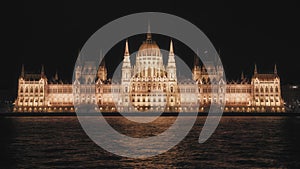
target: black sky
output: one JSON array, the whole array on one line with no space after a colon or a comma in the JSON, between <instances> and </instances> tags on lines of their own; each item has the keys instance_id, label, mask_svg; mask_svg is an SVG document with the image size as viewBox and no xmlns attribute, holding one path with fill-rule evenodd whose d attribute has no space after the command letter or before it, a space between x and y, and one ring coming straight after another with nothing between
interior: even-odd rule
<instances>
[{"instance_id":1,"label":"black sky","mask_svg":"<svg viewBox=\"0 0 300 169\"><path fill-rule=\"evenodd\" d=\"M96 31L107 23L122 16L139 12L153 11L169 13L183 18L198 26L209 38L217 50L221 50L221 57L228 79L238 79L242 70L248 77L252 75L254 62L258 65L258 72L271 73L276 62L282 83L300 83L298 72L300 72L300 64L297 60L299 56L299 10L295 1L285 2L239 1L198 1L193 3L186 1L154 1L111 1L107 4L102 1L87 2L83 1L27 1L7 5L7 10L1 15L5 18L2 22L5 28L2 40L5 44L0 67L1 77L0 90L16 90L18 77L20 72L22 62L28 71L39 71L41 63L45 65L46 73L49 78L57 71L63 79L71 80L72 71L78 52L88 38ZM131 50L136 50L141 41L131 45ZM119 44L120 48L116 48L116 53L123 54L123 47ZM168 43L163 42L160 46L168 48Z\"/></svg>"}]
</instances>

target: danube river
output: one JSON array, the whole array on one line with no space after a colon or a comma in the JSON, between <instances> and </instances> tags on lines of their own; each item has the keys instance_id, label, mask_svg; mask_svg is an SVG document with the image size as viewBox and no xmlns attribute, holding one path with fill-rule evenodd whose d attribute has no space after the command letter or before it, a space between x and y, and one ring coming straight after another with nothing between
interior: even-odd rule
<instances>
[{"instance_id":1,"label":"danube river","mask_svg":"<svg viewBox=\"0 0 300 169\"><path fill-rule=\"evenodd\" d=\"M76 117L0 117L0 168L113 168L300 168L300 117L259 117L253 116L241 117L222 117L220 124L213 135L203 144L198 144L198 137L206 117L198 117L198 118L193 128L184 140L167 152L150 158L142 159L133 159L117 156L103 150L94 143L89 138L82 129ZM106 119L114 128L122 133L133 136L138 137L154 135L167 129L174 121L175 117L161 117L152 124L147 125L141 128L126 123L126 127L122 126L123 117L106 117Z\"/></svg>"}]
</instances>

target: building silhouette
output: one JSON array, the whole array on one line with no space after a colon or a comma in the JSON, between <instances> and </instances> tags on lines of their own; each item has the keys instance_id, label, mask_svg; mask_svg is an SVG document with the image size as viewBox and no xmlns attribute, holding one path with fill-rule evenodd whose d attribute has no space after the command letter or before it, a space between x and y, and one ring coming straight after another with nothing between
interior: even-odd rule
<instances>
[{"instance_id":1,"label":"building silhouette","mask_svg":"<svg viewBox=\"0 0 300 169\"><path fill-rule=\"evenodd\" d=\"M104 61L98 67L93 61L81 61L80 57L75 69L73 84L65 84L59 78L57 72L54 78L48 80L45 74L43 65L39 74L30 74L25 72L23 64L22 69L18 82L18 95L14 105L14 112L52 112L75 111L74 105L85 104L95 104L100 111L126 111L131 112L136 110L141 111L170 111L174 112L179 111L207 111L211 104L225 104L223 108L225 112L284 112L283 100L281 96L280 79L277 73L276 64L272 74L262 74L258 73L256 65L251 79L244 78L243 72L239 81L226 81L221 77L225 74L223 68L216 62L207 62L205 66L201 66L196 56L192 72L192 78L182 80L178 77L173 44L172 39L170 42L169 54L167 64L164 66L161 50L155 41L153 41L150 31L149 31L145 40L140 47L136 55L135 64L131 63L128 42L126 39L125 46L124 57L121 70L121 77L120 82L115 82L107 78L107 69ZM197 97L190 97L193 95Z\"/></svg>"}]
</instances>

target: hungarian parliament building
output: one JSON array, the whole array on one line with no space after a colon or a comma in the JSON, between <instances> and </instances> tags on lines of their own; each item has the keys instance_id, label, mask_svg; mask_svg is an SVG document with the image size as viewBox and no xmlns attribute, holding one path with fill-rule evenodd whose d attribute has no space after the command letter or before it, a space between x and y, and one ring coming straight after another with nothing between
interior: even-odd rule
<instances>
[{"instance_id":1,"label":"hungarian parliament building","mask_svg":"<svg viewBox=\"0 0 300 169\"><path fill-rule=\"evenodd\" d=\"M81 64L75 66L73 82L68 84L63 83L59 81L57 73L53 80L48 80L42 67L41 72L37 74L26 73L23 66L18 82L18 96L14 103L14 112L75 112L76 105L81 104L95 104L97 109L103 112L113 112L124 111L133 112L134 110L143 111L165 111L176 112L183 111L187 112L192 111L207 112L211 104L219 104L224 105L222 109L226 112L284 112L284 102L281 96L281 92L280 79L277 73L276 64L273 73L269 74L264 74L258 73L256 65L254 67L254 72L251 79L247 79L242 75L240 80L231 82L225 81L219 77L225 74L222 67L212 64L207 64L202 67L196 59L191 71L192 75L190 79L180 80L177 77L177 70L172 40L171 40L167 64L164 65L162 53L156 42L152 40L151 33L147 33L146 39L141 45L136 55L135 64L131 64L128 42L126 40L125 47L124 58L122 64L120 82L114 83L112 79L107 78L107 69L103 61L98 67L92 61L85 61ZM219 88L215 89L212 84L218 84ZM225 94L219 94L213 90L221 91ZM212 74L209 70L214 70ZM189 97L195 95L196 93L196 97Z\"/></svg>"}]
</instances>

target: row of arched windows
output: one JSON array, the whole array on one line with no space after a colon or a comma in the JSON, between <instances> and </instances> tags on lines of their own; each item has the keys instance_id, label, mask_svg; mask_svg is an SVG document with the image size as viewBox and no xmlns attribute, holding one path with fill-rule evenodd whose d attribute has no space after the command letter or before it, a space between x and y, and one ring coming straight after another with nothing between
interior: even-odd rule
<instances>
[{"instance_id":1,"label":"row of arched windows","mask_svg":"<svg viewBox=\"0 0 300 169\"><path fill-rule=\"evenodd\" d=\"M43 89L42 85L40 88L36 86L37 87L32 87L28 88L30 87L25 87L25 89L22 87L20 87L20 93L25 93L23 92L28 93L37 93L41 92L42 94L43 90Z\"/></svg>"},{"instance_id":2,"label":"row of arched windows","mask_svg":"<svg viewBox=\"0 0 300 169\"><path fill-rule=\"evenodd\" d=\"M256 93L260 92L263 93L261 92L269 93L267 92L273 93L274 91L273 87L268 88L268 87L263 88L262 86L260 89L257 87L256 86L255 91ZM276 93L279 92L279 89L276 85L275 90Z\"/></svg>"},{"instance_id":3,"label":"row of arched windows","mask_svg":"<svg viewBox=\"0 0 300 169\"><path fill-rule=\"evenodd\" d=\"M160 90L163 89L165 93L166 89L166 84L160 85L162 84L158 84L158 85L154 83L153 85L149 84L148 84L146 89L146 84L140 85L141 84L135 85L134 83L131 87L132 91L139 90L147 90L156 89ZM170 87L170 92L174 92L175 91L173 86Z\"/></svg>"}]
</instances>

